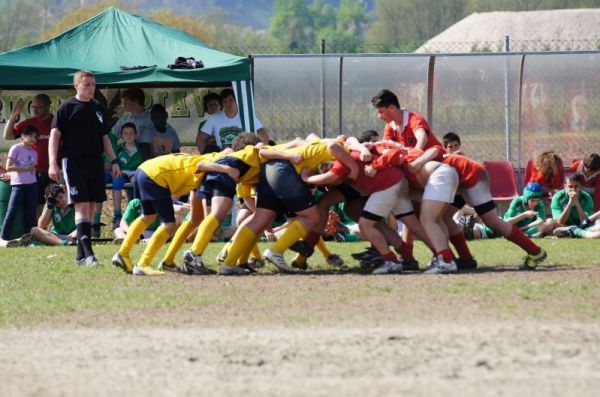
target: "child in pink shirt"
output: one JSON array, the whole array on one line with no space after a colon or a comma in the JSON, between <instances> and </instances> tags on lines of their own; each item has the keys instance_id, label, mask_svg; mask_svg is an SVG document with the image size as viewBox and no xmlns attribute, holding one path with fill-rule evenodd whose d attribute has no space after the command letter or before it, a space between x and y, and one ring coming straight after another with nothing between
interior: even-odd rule
<instances>
[{"instance_id":1,"label":"child in pink shirt","mask_svg":"<svg viewBox=\"0 0 600 397\"><path fill-rule=\"evenodd\" d=\"M25 220L25 229L27 233L36 225L37 185L37 181L35 173L35 168L38 160L37 153L33 148L38 136L38 131L36 127L32 126L28 126L23 129L21 137L21 143L16 144L11 147L8 154L6 169L11 174L11 193L6 214L2 227L0 238L5 241L9 240L10 232L13 227L17 212L20 208L24 208Z\"/></svg>"}]
</instances>

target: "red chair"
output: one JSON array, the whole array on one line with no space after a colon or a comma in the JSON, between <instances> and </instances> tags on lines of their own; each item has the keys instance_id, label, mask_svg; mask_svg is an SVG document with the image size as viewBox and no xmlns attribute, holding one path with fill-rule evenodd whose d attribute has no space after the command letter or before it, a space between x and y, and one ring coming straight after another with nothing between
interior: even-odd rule
<instances>
[{"instance_id":1,"label":"red chair","mask_svg":"<svg viewBox=\"0 0 600 397\"><path fill-rule=\"evenodd\" d=\"M504 201L509 202L519 196L516 183L515 172L512 163L508 161L496 160L482 162L486 168L489 177L490 191L492 198L496 201Z\"/></svg>"}]
</instances>

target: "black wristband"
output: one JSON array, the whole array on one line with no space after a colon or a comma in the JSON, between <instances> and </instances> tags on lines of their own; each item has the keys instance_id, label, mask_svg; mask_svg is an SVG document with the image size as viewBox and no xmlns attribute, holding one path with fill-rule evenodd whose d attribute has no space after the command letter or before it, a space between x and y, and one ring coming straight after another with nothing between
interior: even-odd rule
<instances>
[{"instance_id":1,"label":"black wristband","mask_svg":"<svg viewBox=\"0 0 600 397\"><path fill-rule=\"evenodd\" d=\"M119 164L118 158L117 160L116 158L112 160L111 163L112 165Z\"/></svg>"}]
</instances>

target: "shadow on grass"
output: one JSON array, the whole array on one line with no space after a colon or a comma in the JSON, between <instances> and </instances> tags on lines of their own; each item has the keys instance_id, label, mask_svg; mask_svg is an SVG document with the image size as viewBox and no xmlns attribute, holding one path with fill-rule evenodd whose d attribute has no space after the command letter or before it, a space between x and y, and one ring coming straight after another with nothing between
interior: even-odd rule
<instances>
[{"instance_id":1,"label":"shadow on grass","mask_svg":"<svg viewBox=\"0 0 600 397\"><path fill-rule=\"evenodd\" d=\"M507 273L511 272L520 273L530 273L551 272L572 270L576 270L577 268L571 265L541 265L533 270L520 270L517 265L513 267L503 266L492 266L480 267L476 269L464 270L459 271L459 274L468 274L491 273Z\"/></svg>"},{"instance_id":2,"label":"shadow on grass","mask_svg":"<svg viewBox=\"0 0 600 397\"><path fill-rule=\"evenodd\" d=\"M455 274L471 274L504 273L520 273L524 274L531 273L539 273L577 270L577 267L570 265L542 265L533 270L526 271L519 270L518 266L489 266L466 270L461 270ZM349 274L350 275L361 275L368 276L372 275L370 271L367 271L358 267L349 267L351 268L333 269L309 269L304 271L300 270L294 273L260 272L252 275L257 276L337 276ZM418 271L404 271L401 275L422 275L425 269L421 269Z\"/></svg>"}]
</instances>

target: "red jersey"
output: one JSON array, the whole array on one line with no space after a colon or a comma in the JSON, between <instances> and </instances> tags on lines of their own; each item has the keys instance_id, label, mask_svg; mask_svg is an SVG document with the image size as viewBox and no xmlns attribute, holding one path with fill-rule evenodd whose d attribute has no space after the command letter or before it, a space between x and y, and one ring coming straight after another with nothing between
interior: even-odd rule
<instances>
[{"instance_id":1,"label":"red jersey","mask_svg":"<svg viewBox=\"0 0 600 397\"><path fill-rule=\"evenodd\" d=\"M421 149L413 148L408 151L404 149L395 147L391 148L384 142L375 145L373 149L377 152L381 152L381 155L373 160L371 164L374 169L377 170L385 169L388 167L398 166L402 170L404 175L408 179L410 190L422 191L423 187L418 180L416 176L405 167L424 153Z\"/></svg>"},{"instance_id":2,"label":"red jersey","mask_svg":"<svg viewBox=\"0 0 600 397\"><path fill-rule=\"evenodd\" d=\"M571 172L583 175L584 177L584 182L583 186L593 187L600 183L600 170L588 176L584 175L583 164L583 160L574 160L572 163L570 168Z\"/></svg>"},{"instance_id":3,"label":"red jersey","mask_svg":"<svg viewBox=\"0 0 600 397\"><path fill-rule=\"evenodd\" d=\"M445 156L442 162L450 166L456 170L459 177L459 187L468 189L476 185L479 181L485 169L484 165L466 157L467 156L449 154L451 155Z\"/></svg>"},{"instance_id":4,"label":"red jersey","mask_svg":"<svg viewBox=\"0 0 600 397\"><path fill-rule=\"evenodd\" d=\"M376 192L384 190L400 182L404 177L404 173L397 167L390 167L382 168L374 177L370 177L365 174L364 169L365 164L369 164L359 160L359 152L351 151L350 156L359 164L359 173L355 183L358 188L363 192L369 195ZM350 169L348 168L337 159L330 171L341 178L346 178L350 172ZM373 159L377 159L377 155L373 155Z\"/></svg>"},{"instance_id":5,"label":"red jersey","mask_svg":"<svg viewBox=\"0 0 600 397\"><path fill-rule=\"evenodd\" d=\"M530 169L526 170L525 183L534 182L538 183L542 186L550 190L555 189L559 190L563 188L564 182L564 171L562 163L558 165L558 173L552 177L545 175L536 169L535 162L532 162Z\"/></svg>"},{"instance_id":6,"label":"red jersey","mask_svg":"<svg viewBox=\"0 0 600 397\"><path fill-rule=\"evenodd\" d=\"M420 115L414 112L410 112L406 109L403 109L403 114L402 127L394 123L396 122L387 123L384 129L384 140L390 140L398 142L409 148L413 148L418 143L414 132L423 127L427 134L427 141L424 148L425 150L435 145L442 146L433 133L426 120Z\"/></svg>"},{"instance_id":7,"label":"red jersey","mask_svg":"<svg viewBox=\"0 0 600 397\"><path fill-rule=\"evenodd\" d=\"M37 141L32 147L37 152L38 160L36 166L36 172L42 172L47 173L49 168L49 158L48 151L50 132L53 118L52 114L48 119L44 120L36 118L31 118L24 120L13 127L14 135L18 138L26 126L30 125L34 126L38 129L39 133Z\"/></svg>"},{"instance_id":8,"label":"red jersey","mask_svg":"<svg viewBox=\"0 0 600 397\"><path fill-rule=\"evenodd\" d=\"M584 181L583 186L593 188L594 212L600 210L600 171L594 173L588 176L584 175L583 164L583 160L574 160L572 163L570 168L571 172L583 175L584 177Z\"/></svg>"}]
</instances>

